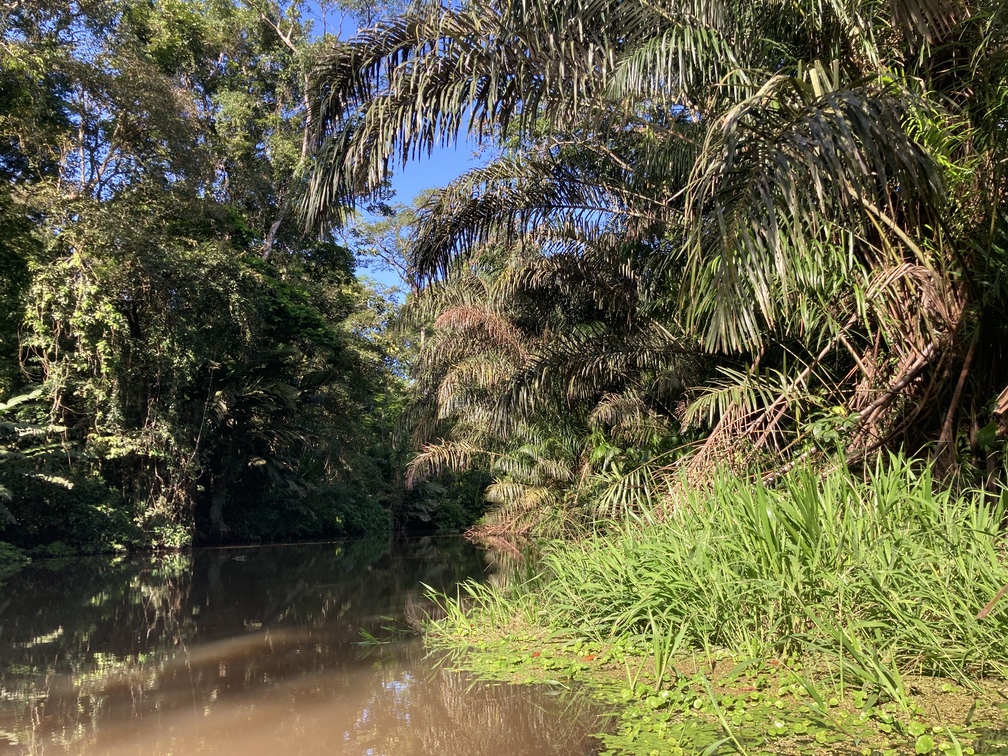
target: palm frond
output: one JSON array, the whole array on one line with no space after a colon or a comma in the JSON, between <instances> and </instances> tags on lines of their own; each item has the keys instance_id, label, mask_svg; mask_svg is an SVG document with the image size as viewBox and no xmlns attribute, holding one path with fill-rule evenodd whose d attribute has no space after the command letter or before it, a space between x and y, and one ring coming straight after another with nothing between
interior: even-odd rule
<instances>
[{"instance_id":1,"label":"palm frond","mask_svg":"<svg viewBox=\"0 0 1008 756\"><path fill-rule=\"evenodd\" d=\"M485 451L466 441L443 440L439 442L428 443L408 464L405 479L406 487L411 488L419 481L445 471L462 472L471 468L478 457L485 455Z\"/></svg>"},{"instance_id":2,"label":"palm frond","mask_svg":"<svg viewBox=\"0 0 1008 756\"><path fill-rule=\"evenodd\" d=\"M920 252L912 237L922 232L925 221L938 213L943 201L942 175L928 154L905 132L904 116L913 105L909 93L874 83L841 89L837 70L812 69L806 77L774 76L756 96L739 104L725 117L721 130L713 132L689 198L688 211L694 229L689 240L690 301L683 303L691 324L702 333L706 348L713 350L757 349L788 308L793 293L821 290L829 278L841 278L871 255L913 255Z\"/></svg>"}]
</instances>

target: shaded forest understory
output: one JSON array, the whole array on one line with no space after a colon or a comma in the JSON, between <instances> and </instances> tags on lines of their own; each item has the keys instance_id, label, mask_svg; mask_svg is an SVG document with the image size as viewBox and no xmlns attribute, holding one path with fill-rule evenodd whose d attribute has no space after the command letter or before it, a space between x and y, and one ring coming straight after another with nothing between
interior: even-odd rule
<instances>
[{"instance_id":1,"label":"shaded forest understory","mask_svg":"<svg viewBox=\"0 0 1008 756\"><path fill-rule=\"evenodd\" d=\"M575 538L636 517L665 517L721 469L773 487L796 468L861 476L894 451L930 467L941 488L998 497L1004 487L1008 397L1008 8L997 0L836 0L792 4L699 0L358 4L350 9L373 21L347 42L311 29L308 5L260 0L20 0L0 15L0 543L43 554L333 537L397 529L479 529L489 535ZM393 204L389 173L410 159L462 138L481 145L485 163L408 208ZM402 290L391 292L357 273L379 264L400 272Z\"/></svg>"}]
</instances>

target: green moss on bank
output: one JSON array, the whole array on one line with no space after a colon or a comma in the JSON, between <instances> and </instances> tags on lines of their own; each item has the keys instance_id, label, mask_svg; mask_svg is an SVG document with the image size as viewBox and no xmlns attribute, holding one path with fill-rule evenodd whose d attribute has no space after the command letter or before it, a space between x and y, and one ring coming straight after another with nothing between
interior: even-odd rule
<instances>
[{"instance_id":1,"label":"green moss on bank","mask_svg":"<svg viewBox=\"0 0 1008 756\"><path fill-rule=\"evenodd\" d=\"M512 622L509 630L472 631L472 626L441 622L428 633L427 642L433 648L455 650L455 664L484 678L520 684L544 684L586 690L613 714L611 729L598 735L604 753L616 755L699 754L861 754L865 756L896 756L900 754L1008 754L1008 689L1003 680L979 680L966 687L947 679L907 676L904 681L908 688L904 701L888 700L863 686L842 685L838 668L805 668L798 660L742 660L725 653L681 655L664 666L639 645L624 641L603 644L568 635L553 635ZM478 613L471 618L479 625Z\"/></svg>"}]
</instances>

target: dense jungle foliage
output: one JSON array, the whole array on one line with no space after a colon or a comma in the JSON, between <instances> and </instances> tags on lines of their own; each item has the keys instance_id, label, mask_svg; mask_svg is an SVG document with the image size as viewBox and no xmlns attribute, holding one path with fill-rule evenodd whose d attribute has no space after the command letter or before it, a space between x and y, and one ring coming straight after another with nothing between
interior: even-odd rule
<instances>
[{"instance_id":1,"label":"dense jungle foliage","mask_svg":"<svg viewBox=\"0 0 1008 756\"><path fill-rule=\"evenodd\" d=\"M459 178L419 207L409 254L418 289L408 311L427 336L415 367L408 424L419 452L408 468L412 481L445 470L489 469L490 531L555 533L563 527L657 509L682 485L702 483L719 466L773 480L796 465L857 467L885 449L933 457L940 475L994 491L1003 480L1008 382L1008 129L1008 8L1001 0L649 1L570 0L563 2L472 0L458 4L423 3L322 53L315 86L318 155L303 208L319 228L340 220L332 210L377 192L389 166L465 137L491 149L493 160Z\"/></svg>"},{"instance_id":2,"label":"dense jungle foliage","mask_svg":"<svg viewBox=\"0 0 1008 756\"><path fill-rule=\"evenodd\" d=\"M887 449L932 457L940 477L992 491L1003 483L1008 415L1008 129L1008 9L998 0L836 0L790 3L693 0L356 4L368 25L349 41L312 31L301 6L254 0L20 0L3 11L0 123L0 421L0 539L28 547L103 548L339 535L419 522L464 528L490 503L484 532L552 534L667 506L670 496L725 467L772 482L795 465L856 467ZM486 150L486 162L407 210L388 204L388 176L398 165L464 138ZM355 276L355 256L390 267L405 281L404 309ZM361 225L352 208L369 208L378 220Z\"/></svg>"},{"instance_id":3,"label":"dense jungle foliage","mask_svg":"<svg viewBox=\"0 0 1008 756\"><path fill-rule=\"evenodd\" d=\"M384 328L396 305L356 277L354 253L331 234L308 235L294 213L311 147L307 90L314 43L300 7L211 0L97 0L70 3L32 0L5 5L0 15L0 397L0 540L47 553L187 545L195 540L274 540L388 531L393 514L400 525L431 517L431 492L402 493L400 456L390 445L410 347L393 345ZM452 510L443 525L458 528L479 513Z\"/></svg>"}]
</instances>

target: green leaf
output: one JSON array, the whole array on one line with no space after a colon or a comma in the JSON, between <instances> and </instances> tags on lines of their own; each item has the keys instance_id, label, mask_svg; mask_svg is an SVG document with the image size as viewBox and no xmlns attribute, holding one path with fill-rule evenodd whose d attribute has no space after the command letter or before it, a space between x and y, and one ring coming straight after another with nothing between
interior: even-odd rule
<instances>
[{"instance_id":1,"label":"green leaf","mask_svg":"<svg viewBox=\"0 0 1008 756\"><path fill-rule=\"evenodd\" d=\"M997 444L999 426L997 422L992 422L977 431L976 438L976 442L978 447L986 451L991 450Z\"/></svg>"}]
</instances>

